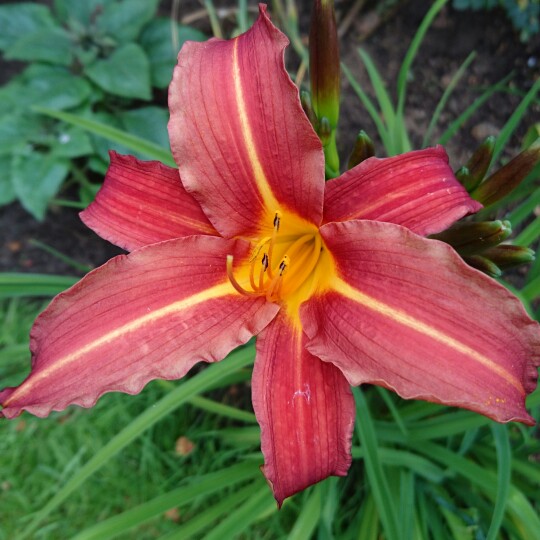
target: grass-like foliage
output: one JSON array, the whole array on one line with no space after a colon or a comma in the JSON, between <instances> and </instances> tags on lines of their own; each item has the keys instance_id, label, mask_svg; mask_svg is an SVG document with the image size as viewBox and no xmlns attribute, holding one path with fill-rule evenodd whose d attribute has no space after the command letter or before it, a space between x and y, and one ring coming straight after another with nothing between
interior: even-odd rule
<instances>
[{"instance_id":1,"label":"grass-like foliage","mask_svg":"<svg viewBox=\"0 0 540 540\"><path fill-rule=\"evenodd\" d=\"M279 512L260 474L259 429L250 410L247 386L254 349L249 345L221 363L208 367L180 383L152 383L138 396L131 398L113 394L105 395L93 410L71 409L42 420L27 416L0 425L0 450L2 454L2 538L69 538L86 539L129 538L231 538L309 538L314 534L322 538L425 538L533 538L540 525L536 496L540 473L531 458L540 451L540 442L529 429L495 424L482 416L422 402L407 403L385 390L374 388L356 390L358 418L353 441L353 465L348 478L328 480L288 501ZM1 304L2 379L15 384L20 378L27 355L26 332L39 305L11 299ZM528 400L534 415L540 415L540 391ZM177 441L183 436L195 445L184 451Z\"/></svg>"},{"instance_id":2,"label":"grass-like foliage","mask_svg":"<svg viewBox=\"0 0 540 540\"><path fill-rule=\"evenodd\" d=\"M423 402L406 402L384 389L373 387L355 389L357 416L353 441L353 463L348 477L329 479L287 500L279 512L258 468L262 461L259 427L251 410L249 384L255 347L250 343L219 363L197 370L180 382L152 382L136 397L107 393L92 410L73 408L41 420L25 414L12 422L0 422L0 540L95 539L244 539L395 540L493 540L497 539L528 540L538 537L540 469L535 465L540 452L538 430L515 424L499 425L477 414ZM73 277L0 274L0 380L9 386L21 382L29 363L28 330L44 303L35 297L52 296L73 283ZM358 53L374 87L375 101L360 87L347 65L342 68L374 122L389 156L413 148L405 126L407 77L423 38L445 0L435 1L411 43L398 77L395 103L374 63L364 50ZM157 143L103 118L48 106L32 111L87 136L102 137L148 159L172 162L169 152ZM536 169L515 192L488 210L520 231L514 243L536 248L540 234L540 218L532 214L540 203ZM535 261L513 290L539 320L540 263ZM493 160L498 159L540 88L537 82L505 125L497 142ZM505 88L506 80L484 91L444 132L439 141L445 143L492 94ZM434 144L431 134L449 97L475 56L470 53L444 93L426 133L424 144ZM276 9L302 57L294 1L276 2ZM246 1L238 0L238 30L245 30L250 24ZM540 390L528 399L530 413L540 421ZM217 12L210 0L205 1L216 34L221 32Z\"/></svg>"}]
</instances>

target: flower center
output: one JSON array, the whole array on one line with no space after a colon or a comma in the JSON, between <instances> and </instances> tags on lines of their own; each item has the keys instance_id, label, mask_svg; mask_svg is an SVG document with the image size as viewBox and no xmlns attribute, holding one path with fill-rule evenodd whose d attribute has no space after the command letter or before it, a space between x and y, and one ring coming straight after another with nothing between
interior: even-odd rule
<instances>
[{"instance_id":1,"label":"flower center","mask_svg":"<svg viewBox=\"0 0 540 540\"><path fill-rule=\"evenodd\" d=\"M251 256L249 260L249 267L240 271L242 278L235 277L233 270L233 258L230 254L227 258L227 273L230 281L234 288L243 295L254 296L265 296L268 301L275 302L287 299L302 287L313 273L316 267L322 252L322 241L319 233L314 229L305 230L305 233L287 234L281 232L282 226L282 217L280 212L275 212L272 235L257 239Z\"/></svg>"}]
</instances>

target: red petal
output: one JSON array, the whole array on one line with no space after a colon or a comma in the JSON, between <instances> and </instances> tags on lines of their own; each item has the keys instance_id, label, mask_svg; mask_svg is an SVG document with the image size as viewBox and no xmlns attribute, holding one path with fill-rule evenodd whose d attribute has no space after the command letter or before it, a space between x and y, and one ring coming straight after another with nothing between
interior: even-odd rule
<instances>
[{"instance_id":1,"label":"red petal","mask_svg":"<svg viewBox=\"0 0 540 540\"><path fill-rule=\"evenodd\" d=\"M465 215L478 211L482 206L470 198L466 191L455 178L448 164L448 157L444 149L440 146L383 159L371 158L361 163L338 178L326 183L324 223L361 219L389 222L404 226L421 235L433 234L443 230Z\"/></svg>"},{"instance_id":2,"label":"red petal","mask_svg":"<svg viewBox=\"0 0 540 540\"><path fill-rule=\"evenodd\" d=\"M45 416L52 410L62 410L71 403L90 408L104 392L115 391L138 393L148 381L156 378L171 379L181 378L197 361L214 362L222 359L234 348L244 343L264 328L275 315L279 308L263 299L243 296L236 293L226 278L226 255L231 252L239 262L249 254L248 246L243 241L227 241L217 237L193 236L152 245L125 256L116 257L100 268L92 272L72 288L56 297L36 322L31 333L32 373L18 388L7 389L0 393L3 409L0 414L9 418L16 416L24 409L39 416Z\"/></svg>"},{"instance_id":3,"label":"red petal","mask_svg":"<svg viewBox=\"0 0 540 540\"><path fill-rule=\"evenodd\" d=\"M103 186L98 193L94 202L79 215L84 223L103 238L121 247L130 251L146 245L170 239L193 235L218 235L199 205L191 195L186 192L180 181L178 170L168 167L157 161L143 162L132 156L124 156L111 151L111 161Z\"/></svg>"},{"instance_id":4,"label":"red petal","mask_svg":"<svg viewBox=\"0 0 540 540\"><path fill-rule=\"evenodd\" d=\"M265 461L263 471L271 486L279 506L284 499L331 475L345 476L351 462L350 448L355 412L354 402L348 383L337 368L314 357L304 347L305 336L301 330L292 326L283 311L263 332L257 342L257 355L253 375L252 392L254 409L261 428L261 443Z\"/></svg>"},{"instance_id":5,"label":"red petal","mask_svg":"<svg viewBox=\"0 0 540 540\"><path fill-rule=\"evenodd\" d=\"M305 332L309 336L308 349L323 360L332 362L341 369L351 384L372 383L391 388L405 398L417 398L468 408L503 422L514 420L533 423L525 408L525 396L535 389L540 351L540 332L538 324L527 316L520 302L503 287L481 273L468 267L448 245L437 241L424 239L399 226L376 222L353 221L325 225L320 230L335 261L339 277L334 278L327 291L308 301L301 314Z\"/></svg>"},{"instance_id":6,"label":"red petal","mask_svg":"<svg viewBox=\"0 0 540 540\"><path fill-rule=\"evenodd\" d=\"M169 92L170 117L169 130L172 148L185 188L195 196L218 231L227 237L245 235L260 231L262 223L271 229L275 212L288 209L317 226L321 222L324 184L324 159L320 142L301 108L298 91L284 68L283 51L288 42L287 38L272 25L267 16L265 7L261 6L259 19L248 32L233 40L213 40L203 43L186 43L180 52Z\"/></svg>"}]
</instances>

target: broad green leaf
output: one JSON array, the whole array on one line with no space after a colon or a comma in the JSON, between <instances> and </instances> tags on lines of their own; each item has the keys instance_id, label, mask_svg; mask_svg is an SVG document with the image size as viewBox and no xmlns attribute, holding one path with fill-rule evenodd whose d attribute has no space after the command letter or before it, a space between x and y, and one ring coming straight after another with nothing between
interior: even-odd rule
<instances>
[{"instance_id":1,"label":"broad green leaf","mask_svg":"<svg viewBox=\"0 0 540 540\"><path fill-rule=\"evenodd\" d=\"M40 127L40 123L38 117L32 114L24 114L17 112L13 114L3 116L0 120L0 156L9 155L17 150L22 151L28 146L28 142L33 134L39 133Z\"/></svg>"},{"instance_id":2,"label":"broad green leaf","mask_svg":"<svg viewBox=\"0 0 540 540\"><path fill-rule=\"evenodd\" d=\"M0 88L0 118L7 114L12 114L19 108L20 98L23 91L24 85L20 77L15 77L7 84L1 87Z\"/></svg>"},{"instance_id":3,"label":"broad green leaf","mask_svg":"<svg viewBox=\"0 0 540 540\"><path fill-rule=\"evenodd\" d=\"M167 124L169 119L169 113L167 109L151 106L122 112L118 117L128 133L142 138L155 143L160 146L168 150L170 148L167 128Z\"/></svg>"},{"instance_id":4,"label":"broad green leaf","mask_svg":"<svg viewBox=\"0 0 540 540\"><path fill-rule=\"evenodd\" d=\"M23 540L30 537L48 515L61 504L95 472L108 462L115 455L131 442L165 416L179 407L192 397L206 391L214 385L218 385L228 375L252 363L254 358L254 347L244 347L233 352L221 362L208 366L200 373L185 381L159 401L136 418L126 426L99 451L60 488L54 494L39 511L34 514L32 520L27 527L19 536L18 540Z\"/></svg>"},{"instance_id":5,"label":"broad green leaf","mask_svg":"<svg viewBox=\"0 0 540 540\"><path fill-rule=\"evenodd\" d=\"M60 20L66 23L70 23L70 21L76 21L84 27L88 27L96 18L102 10L104 3L108 0L54 0L54 10Z\"/></svg>"},{"instance_id":6,"label":"broad green leaf","mask_svg":"<svg viewBox=\"0 0 540 540\"><path fill-rule=\"evenodd\" d=\"M22 36L28 35L40 29L55 27L55 23L48 8L43 5L39 5L34 2L27 2L25 3L14 3L0 6L0 50L4 50L16 42Z\"/></svg>"},{"instance_id":7,"label":"broad green leaf","mask_svg":"<svg viewBox=\"0 0 540 540\"><path fill-rule=\"evenodd\" d=\"M97 122L95 120L72 114L43 108L35 108L36 111L72 124L80 127L92 133L108 139L124 146L132 151L143 155L147 158L158 160L170 166L176 166L170 152L153 143L132 135L103 123Z\"/></svg>"},{"instance_id":8,"label":"broad green leaf","mask_svg":"<svg viewBox=\"0 0 540 540\"><path fill-rule=\"evenodd\" d=\"M0 206L8 204L12 202L16 199L16 195L11 178L11 157L8 155L0 155ZM1 148L1 142L0 144L0 150Z\"/></svg>"},{"instance_id":9,"label":"broad green leaf","mask_svg":"<svg viewBox=\"0 0 540 540\"><path fill-rule=\"evenodd\" d=\"M21 79L25 85L21 89L20 104L27 107L36 106L49 107L55 109L65 109L77 107L89 98L93 88L85 79L73 75L67 69L57 66L33 64L24 71Z\"/></svg>"},{"instance_id":10,"label":"broad green leaf","mask_svg":"<svg viewBox=\"0 0 540 540\"><path fill-rule=\"evenodd\" d=\"M26 155L14 155L12 163L12 180L14 189L23 207L38 220L43 220L50 200L58 191L69 171L69 162L64 160L57 160L53 157L36 152Z\"/></svg>"},{"instance_id":11,"label":"broad green leaf","mask_svg":"<svg viewBox=\"0 0 540 540\"><path fill-rule=\"evenodd\" d=\"M72 41L70 36L63 28L49 28L42 29L28 35L24 35L5 51L5 58L9 59L33 62L43 62L61 65L65 66L69 66L72 60L72 52L71 54Z\"/></svg>"},{"instance_id":12,"label":"broad green leaf","mask_svg":"<svg viewBox=\"0 0 540 540\"><path fill-rule=\"evenodd\" d=\"M54 142L51 146L50 150L52 154L58 157L74 158L92 154L94 151L89 137L86 132L79 128L62 124L56 128L57 133L55 135Z\"/></svg>"},{"instance_id":13,"label":"broad green leaf","mask_svg":"<svg viewBox=\"0 0 540 540\"><path fill-rule=\"evenodd\" d=\"M201 32L191 27L172 23L170 19L162 18L157 18L148 24L144 29L139 40L142 46L146 52L150 61L151 67L152 85L161 88L166 88L171 81L173 69L176 64L178 52L185 41L204 41L207 37Z\"/></svg>"},{"instance_id":14,"label":"broad green leaf","mask_svg":"<svg viewBox=\"0 0 540 540\"><path fill-rule=\"evenodd\" d=\"M109 151L113 150L123 154L132 153L127 145L122 144L119 140L111 140L110 138L101 136L96 131L88 130L91 135L92 143L97 154L102 161L108 165L109 161ZM120 120L117 116L105 111L101 111L94 113L90 111L86 111L80 116L75 116L86 122L92 122L110 129L114 129L120 133L127 135L126 131L123 127ZM142 156L136 152L133 152L138 157ZM81 126L84 130L85 126ZM79 125L75 123L74 125Z\"/></svg>"},{"instance_id":15,"label":"broad green leaf","mask_svg":"<svg viewBox=\"0 0 540 540\"><path fill-rule=\"evenodd\" d=\"M136 39L144 25L150 21L155 14L159 0L120 0L113 1L103 2L104 9L97 20L97 27L100 31L109 36L119 43L127 43Z\"/></svg>"},{"instance_id":16,"label":"broad green leaf","mask_svg":"<svg viewBox=\"0 0 540 540\"><path fill-rule=\"evenodd\" d=\"M102 60L98 60L86 68L85 73L92 81L108 93L124 97L151 100L150 67L148 59L142 48L134 43L130 43L114 51L110 57Z\"/></svg>"},{"instance_id":17,"label":"broad green leaf","mask_svg":"<svg viewBox=\"0 0 540 540\"><path fill-rule=\"evenodd\" d=\"M54 296L68 288L78 281L78 278L69 276L62 276L28 273L0 273L0 298L8 298L30 296Z\"/></svg>"}]
</instances>

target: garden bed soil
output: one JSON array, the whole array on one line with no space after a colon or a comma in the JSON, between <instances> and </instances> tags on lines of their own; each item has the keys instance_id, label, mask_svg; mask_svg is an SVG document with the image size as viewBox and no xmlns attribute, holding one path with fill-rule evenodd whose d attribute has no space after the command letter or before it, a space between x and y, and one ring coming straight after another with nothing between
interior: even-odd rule
<instances>
[{"instance_id":1,"label":"garden bed soil","mask_svg":"<svg viewBox=\"0 0 540 540\"><path fill-rule=\"evenodd\" d=\"M407 123L414 146L419 147L436 105L452 76L471 51L477 51L476 59L448 102L434 135L438 135L488 86L494 84L513 71L511 92L495 94L467 123L447 146L454 169L464 163L475 146L488 135L496 135L517 106L522 96L540 75L540 40L538 36L522 44L502 11L457 12L448 6L437 16L414 62L408 86ZM54 248L79 262L95 267L121 251L100 239L80 222L77 211L63 207L51 207L43 224L37 222L16 203L0 209L0 271L57 274L76 274L72 267L33 244L36 240ZM351 23L341 42L342 58L365 88L371 95L371 87L356 50L360 45L369 53L393 91L400 66L408 46L428 7L428 1L400 2L385 21L368 9ZM373 124L349 85L344 78L339 144L344 163L359 129L365 129L376 141L379 155L384 155ZM538 102L532 106L507 148L505 159L519 151L522 138L528 126L540 121L540 109ZM0 82L4 82L22 67L19 63L0 62ZM309 1L300 5L300 23L302 36L307 36L309 20ZM355 2L337 0L336 7L341 21L348 14ZM201 7L194 1L181 3L180 18ZM200 19L194 25L210 34L208 21ZM165 95L161 93L155 95L155 101L163 106ZM171 1L162 3L161 9L166 14L171 7ZM69 198L69 191L61 196Z\"/></svg>"}]
</instances>

